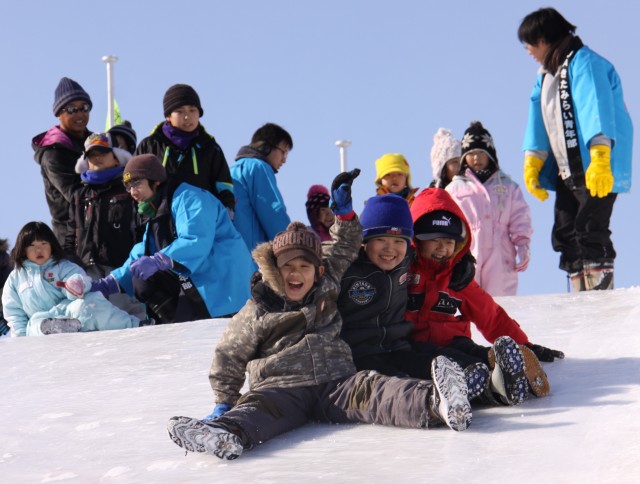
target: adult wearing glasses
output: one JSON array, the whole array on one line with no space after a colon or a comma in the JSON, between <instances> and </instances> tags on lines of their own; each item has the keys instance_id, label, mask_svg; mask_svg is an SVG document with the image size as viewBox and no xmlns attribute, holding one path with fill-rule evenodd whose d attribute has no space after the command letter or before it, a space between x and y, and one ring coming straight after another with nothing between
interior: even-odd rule
<instances>
[{"instance_id":1,"label":"adult wearing glasses","mask_svg":"<svg viewBox=\"0 0 640 484\"><path fill-rule=\"evenodd\" d=\"M84 142L90 132L87 128L92 102L89 95L78 83L64 76L56 87L52 113L58 118L60 124L55 126L33 138L32 145L35 161L40 165L44 186L46 199L52 218L52 229L60 244L64 244L69 216L69 208L74 191L80 187L81 180L75 169L77 159L83 154Z\"/></svg>"},{"instance_id":2,"label":"adult wearing glasses","mask_svg":"<svg viewBox=\"0 0 640 484\"><path fill-rule=\"evenodd\" d=\"M94 282L93 289L100 290L105 296L124 291L147 305L147 315L160 324L228 316L237 312L250 296L251 258L241 237L235 229L224 205L209 191L184 182L173 189L160 159L152 154L136 155L126 164L123 177L124 185L138 205L138 209L147 219L143 240L134 246L124 264L106 277Z\"/></svg>"}]
</instances>

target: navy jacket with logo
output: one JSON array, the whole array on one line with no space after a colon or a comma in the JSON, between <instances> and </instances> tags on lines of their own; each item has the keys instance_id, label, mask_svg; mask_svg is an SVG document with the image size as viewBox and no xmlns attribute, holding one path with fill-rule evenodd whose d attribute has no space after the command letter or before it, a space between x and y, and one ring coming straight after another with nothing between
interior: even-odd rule
<instances>
[{"instance_id":1,"label":"navy jacket with logo","mask_svg":"<svg viewBox=\"0 0 640 484\"><path fill-rule=\"evenodd\" d=\"M407 302L407 286L408 270L414 254L410 247L402 263L389 272L379 268L369 260L363 248L361 248L358 256L342 278L338 307L343 319L341 337L350 345L354 358L400 350L410 350L408 337L412 330L412 324L404 319Z\"/></svg>"}]
</instances>

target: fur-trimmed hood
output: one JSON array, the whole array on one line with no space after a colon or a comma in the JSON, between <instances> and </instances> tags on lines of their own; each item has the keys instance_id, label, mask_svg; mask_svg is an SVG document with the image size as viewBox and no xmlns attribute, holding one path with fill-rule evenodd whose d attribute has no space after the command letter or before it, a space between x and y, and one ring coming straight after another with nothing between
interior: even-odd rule
<instances>
[{"instance_id":1,"label":"fur-trimmed hood","mask_svg":"<svg viewBox=\"0 0 640 484\"><path fill-rule=\"evenodd\" d=\"M120 166L125 167L128 162L132 157L132 154L124 149L117 147L112 147L114 155L118 161ZM88 162L84 153L78 159L75 166L75 172L79 174L83 173L89 169Z\"/></svg>"},{"instance_id":2,"label":"fur-trimmed hood","mask_svg":"<svg viewBox=\"0 0 640 484\"><path fill-rule=\"evenodd\" d=\"M279 296L285 298L284 282L277 267L275 257L273 251L271 242L265 242L258 245L252 252L253 258L258 266L258 270L262 277L262 281L273 291Z\"/></svg>"}]
</instances>

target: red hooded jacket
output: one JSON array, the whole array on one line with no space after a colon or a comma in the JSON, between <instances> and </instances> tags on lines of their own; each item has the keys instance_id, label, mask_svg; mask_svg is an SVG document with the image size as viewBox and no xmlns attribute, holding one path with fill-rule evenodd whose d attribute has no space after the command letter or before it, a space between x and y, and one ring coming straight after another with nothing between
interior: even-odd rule
<instances>
[{"instance_id":1,"label":"red hooded jacket","mask_svg":"<svg viewBox=\"0 0 640 484\"><path fill-rule=\"evenodd\" d=\"M470 277L463 278L465 283L460 283L460 275L465 273L465 264L472 264L468 255L471 243L471 231L467 221L456 203L444 189L429 188L422 191L415 199L411 207L411 212L414 223L422 216L436 210L445 210L454 214L462 220L464 229L464 241L457 243L452 257L444 263L423 259L420 254L419 245L416 249L416 257L410 269L409 300L408 308L405 318L413 323L414 329L410 339L421 342L431 342L440 346L448 346L457 335L471 338L470 322L474 323L486 340L492 343L500 336L510 336L519 344L528 343L528 338L516 321L509 317L505 310L494 301L492 297L473 280L473 270ZM414 239L414 245L421 242Z\"/></svg>"}]
</instances>

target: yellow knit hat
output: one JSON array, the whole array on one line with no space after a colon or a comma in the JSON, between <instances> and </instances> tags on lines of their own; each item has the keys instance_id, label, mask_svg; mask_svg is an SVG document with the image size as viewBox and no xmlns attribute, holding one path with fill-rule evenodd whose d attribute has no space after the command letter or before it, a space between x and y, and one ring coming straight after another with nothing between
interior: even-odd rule
<instances>
[{"instance_id":1,"label":"yellow knit hat","mask_svg":"<svg viewBox=\"0 0 640 484\"><path fill-rule=\"evenodd\" d=\"M381 179L389 173L399 172L405 174L407 177L407 186L411 188L411 176L409 164L404 156L399 153L388 153L376 160L376 179L375 181L376 185L381 186Z\"/></svg>"}]
</instances>

